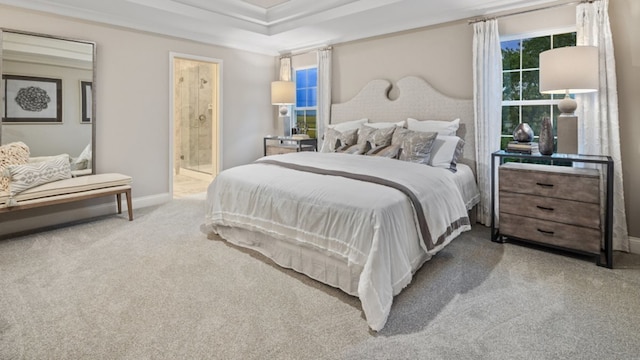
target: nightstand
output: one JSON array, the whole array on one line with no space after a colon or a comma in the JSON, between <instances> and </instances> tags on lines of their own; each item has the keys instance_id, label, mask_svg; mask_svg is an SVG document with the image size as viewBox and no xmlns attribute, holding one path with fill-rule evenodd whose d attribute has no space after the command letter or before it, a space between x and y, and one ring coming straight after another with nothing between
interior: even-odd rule
<instances>
[{"instance_id":1,"label":"nightstand","mask_svg":"<svg viewBox=\"0 0 640 360\"><path fill-rule=\"evenodd\" d=\"M265 136L263 142L265 156L270 155L281 154L293 152L308 151L317 151L317 139L313 138L307 138L303 139L299 138L280 136Z\"/></svg>"},{"instance_id":2,"label":"nightstand","mask_svg":"<svg viewBox=\"0 0 640 360\"><path fill-rule=\"evenodd\" d=\"M499 151L492 154L492 169L491 184L492 208L491 241L502 242L510 238L587 255L596 255L598 265L612 268L613 185L613 162L610 156L580 155L572 154L534 155ZM603 169L604 177L605 201L601 203L600 193L601 179L599 170L557 165L572 165L576 163L585 163L596 164ZM499 202L499 228L495 225L496 213L496 201ZM604 227L601 221L601 209L604 209ZM496 190L496 175L499 184ZM495 160L499 160L498 169Z\"/></svg>"}]
</instances>

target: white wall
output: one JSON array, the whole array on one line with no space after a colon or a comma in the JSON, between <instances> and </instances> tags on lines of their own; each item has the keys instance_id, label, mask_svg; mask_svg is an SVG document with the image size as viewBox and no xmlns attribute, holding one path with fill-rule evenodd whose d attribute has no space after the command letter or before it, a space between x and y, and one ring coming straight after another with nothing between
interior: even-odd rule
<instances>
[{"instance_id":1,"label":"white wall","mask_svg":"<svg viewBox=\"0 0 640 360\"><path fill-rule=\"evenodd\" d=\"M99 173L118 172L130 175L134 178L133 189L134 205L168 200L169 182L169 103L170 99L169 82L170 75L169 52L190 54L223 60L222 79L222 107L223 169L253 161L262 155L262 136L275 132L276 122L272 117L273 107L270 103L270 83L273 79L273 57L114 27L0 5L0 27L93 41L97 44L96 100L97 104L96 168ZM3 234L12 220L21 223L26 227L40 225L33 215L44 214L50 215L51 209L19 212L0 217ZM63 208L79 208L82 203Z\"/></svg>"}]
</instances>

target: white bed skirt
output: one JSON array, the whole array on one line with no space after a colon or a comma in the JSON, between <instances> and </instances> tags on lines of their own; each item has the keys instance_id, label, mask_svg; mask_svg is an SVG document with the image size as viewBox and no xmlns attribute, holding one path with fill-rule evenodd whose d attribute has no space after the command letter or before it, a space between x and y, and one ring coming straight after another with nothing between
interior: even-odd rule
<instances>
[{"instance_id":1,"label":"white bed skirt","mask_svg":"<svg viewBox=\"0 0 640 360\"><path fill-rule=\"evenodd\" d=\"M223 226L217 226L216 230L221 238L237 246L254 250L269 258L282 267L292 269L320 282L339 289L352 296L358 296L358 285L362 267L354 264L348 265L348 260L328 251L319 252L317 248L312 248L290 243L264 234L243 229ZM424 252L422 257L418 257L412 265L413 273L432 257Z\"/></svg>"}]
</instances>

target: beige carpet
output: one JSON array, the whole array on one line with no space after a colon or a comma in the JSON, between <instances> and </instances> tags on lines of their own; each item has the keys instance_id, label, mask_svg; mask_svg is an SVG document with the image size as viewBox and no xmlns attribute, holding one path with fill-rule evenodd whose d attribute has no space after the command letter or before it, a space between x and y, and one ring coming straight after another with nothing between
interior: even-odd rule
<instances>
[{"instance_id":1,"label":"beige carpet","mask_svg":"<svg viewBox=\"0 0 640 360\"><path fill-rule=\"evenodd\" d=\"M111 216L72 226L0 241L0 359L436 359L636 359L640 357L640 262L636 256L617 256L620 269L610 270L595 266L591 261L512 244L491 244L488 230L480 225L462 235L418 272L412 284L396 297L387 326L379 333L369 331L357 299L288 270L282 269L253 253L233 247L220 240L210 240L198 229L204 217L204 201L197 196L173 201L165 205L136 211L136 219L129 223L124 216Z\"/></svg>"}]
</instances>

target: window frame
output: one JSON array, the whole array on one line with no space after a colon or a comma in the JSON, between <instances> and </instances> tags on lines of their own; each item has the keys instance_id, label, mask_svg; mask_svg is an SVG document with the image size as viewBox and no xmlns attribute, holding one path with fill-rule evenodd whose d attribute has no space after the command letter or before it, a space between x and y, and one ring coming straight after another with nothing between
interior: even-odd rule
<instances>
[{"instance_id":1,"label":"window frame","mask_svg":"<svg viewBox=\"0 0 640 360\"><path fill-rule=\"evenodd\" d=\"M298 111L304 112L304 116L303 114L305 125L306 123L307 115L310 111L314 111L316 120L316 126L312 128L307 128L307 132L314 132L316 135L311 137L317 137L317 130L318 132L317 123L317 109L318 111L317 102L317 96L318 80L316 74L316 83L314 88L316 89L316 106L297 107L297 98L293 108L293 114L295 118L295 126L298 127ZM318 70L318 65L307 65L293 68L293 80L296 85L296 93L298 89L297 84L297 71L303 70L314 69Z\"/></svg>"},{"instance_id":2,"label":"window frame","mask_svg":"<svg viewBox=\"0 0 640 360\"><path fill-rule=\"evenodd\" d=\"M502 114L505 107L514 106L518 106L518 124L523 123L523 116L522 111L525 106L550 106L550 115L551 121L555 131L556 125L556 118L558 114L557 105L565 95L551 95L549 99L540 99L526 100L522 99L522 87L520 85L519 100L501 100L501 112ZM576 32L578 27L573 25L571 26L561 27L535 31L500 36L501 50L503 42L558 35ZM527 71L539 71L539 67L533 68L523 68L523 57L520 55L520 63L518 69L502 70L501 75L504 81L504 74L510 72L519 74L519 84L522 84L523 77L523 73ZM503 131L505 121L501 114L501 129L500 140L501 144L512 140L512 134L505 134ZM534 139L538 138L539 134L535 133ZM554 130L554 138L556 137ZM522 51L522 46L519 50Z\"/></svg>"}]
</instances>

